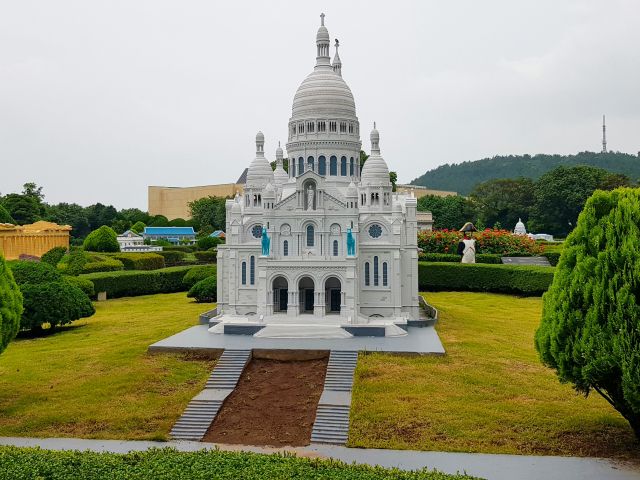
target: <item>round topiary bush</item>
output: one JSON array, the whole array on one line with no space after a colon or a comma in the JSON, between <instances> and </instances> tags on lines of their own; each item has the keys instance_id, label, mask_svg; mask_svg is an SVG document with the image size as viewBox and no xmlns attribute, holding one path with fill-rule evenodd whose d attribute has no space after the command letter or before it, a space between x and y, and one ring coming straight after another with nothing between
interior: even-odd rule
<instances>
[{"instance_id":1,"label":"round topiary bush","mask_svg":"<svg viewBox=\"0 0 640 480\"><path fill-rule=\"evenodd\" d=\"M214 275L200 281L193 286L189 291L187 295L188 298L195 298L199 302L208 302L208 303L217 301L217 276Z\"/></svg>"},{"instance_id":2,"label":"round topiary bush","mask_svg":"<svg viewBox=\"0 0 640 480\"><path fill-rule=\"evenodd\" d=\"M91 297L95 297L95 290L94 283L87 279L81 277L75 276L67 276L63 276L63 281L68 284L80 288L87 296Z\"/></svg>"},{"instance_id":3,"label":"round topiary bush","mask_svg":"<svg viewBox=\"0 0 640 480\"><path fill-rule=\"evenodd\" d=\"M120 252L120 247L117 238L116 232L105 224L98 229L90 233L85 240L83 246L83 250L91 252Z\"/></svg>"},{"instance_id":4,"label":"round topiary bush","mask_svg":"<svg viewBox=\"0 0 640 480\"><path fill-rule=\"evenodd\" d=\"M205 251L225 242L221 239L216 237L207 236L197 240L196 245L199 250Z\"/></svg>"},{"instance_id":5,"label":"round topiary bush","mask_svg":"<svg viewBox=\"0 0 640 480\"><path fill-rule=\"evenodd\" d=\"M556 370L560 381L571 383L576 390L587 395L594 390L606 399L631 425L636 436L640 440L640 190L624 188L607 192L597 190L587 202L574 230L567 238L550 288L543 298L543 311L541 324L535 335L535 345L543 363Z\"/></svg>"},{"instance_id":6,"label":"round topiary bush","mask_svg":"<svg viewBox=\"0 0 640 480\"><path fill-rule=\"evenodd\" d=\"M47 263L26 261L16 261L9 264L16 282L18 285L33 284L39 284L53 282L58 282L62 281L62 277L58 269Z\"/></svg>"},{"instance_id":7,"label":"round topiary bush","mask_svg":"<svg viewBox=\"0 0 640 480\"><path fill-rule=\"evenodd\" d=\"M20 328L26 330L33 330L42 329L43 324L48 323L53 327L70 323L75 320L91 316L96 312L88 296L79 288L60 281L40 284L26 284L19 287L24 297L24 310L20 322Z\"/></svg>"},{"instance_id":8,"label":"round topiary bush","mask_svg":"<svg viewBox=\"0 0 640 480\"><path fill-rule=\"evenodd\" d=\"M41 262L49 264L55 267L65 255L67 251L67 247L59 246L60 247L55 247L51 249L47 252L41 257Z\"/></svg>"},{"instance_id":9,"label":"round topiary bush","mask_svg":"<svg viewBox=\"0 0 640 480\"><path fill-rule=\"evenodd\" d=\"M23 310L23 297L15 281L11 270L6 263L1 251L0 254L0 354L4 351L9 343L14 339L19 330L20 320Z\"/></svg>"},{"instance_id":10,"label":"round topiary bush","mask_svg":"<svg viewBox=\"0 0 640 480\"><path fill-rule=\"evenodd\" d=\"M217 272L217 265L211 265L209 266L205 266L193 268L187 273L183 279L183 284L188 288L186 289L191 289L194 285L200 281L212 276L215 276Z\"/></svg>"}]
</instances>

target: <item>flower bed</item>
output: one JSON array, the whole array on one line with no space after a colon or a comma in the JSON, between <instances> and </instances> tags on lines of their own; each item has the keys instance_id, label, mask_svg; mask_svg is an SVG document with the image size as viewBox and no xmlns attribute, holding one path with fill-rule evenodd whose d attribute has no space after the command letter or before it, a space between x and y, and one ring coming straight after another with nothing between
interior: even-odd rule
<instances>
[{"instance_id":1,"label":"flower bed","mask_svg":"<svg viewBox=\"0 0 640 480\"><path fill-rule=\"evenodd\" d=\"M503 230L493 230L487 229L486 231L474 233L473 237L476 241L476 254L494 254L507 255L515 253L534 256L542 254L545 248L544 245L538 244L527 236L515 235L511 232ZM459 232L445 230L430 232L418 232L418 246L423 249L423 253L457 254L458 242L463 238L463 234Z\"/></svg>"}]
</instances>

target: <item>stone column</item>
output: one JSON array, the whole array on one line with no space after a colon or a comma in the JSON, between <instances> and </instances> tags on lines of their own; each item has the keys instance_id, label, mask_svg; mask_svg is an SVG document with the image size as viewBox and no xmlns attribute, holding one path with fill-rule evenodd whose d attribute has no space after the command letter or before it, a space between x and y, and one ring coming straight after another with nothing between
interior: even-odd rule
<instances>
[{"instance_id":1,"label":"stone column","mask_svg":"<svg viewBox=\"0 0 640 480\"><path fill-rule=\"evenodd\" d=\"M314 292L314 317L324 317L326 313L325 294L324 290L320 291L316 290Z\"/></svg>"},{"instance_id":2,"label":"stone column","mask_svg":"<svg viewBox=\"0 0 640 480\"><path fill-rule=\"evenodd\" d=\"M298 316L299 312L298 303L299 292L297 290L288 290L288 296L287 315L290 316Z\"/></svg>"}]
</instances>

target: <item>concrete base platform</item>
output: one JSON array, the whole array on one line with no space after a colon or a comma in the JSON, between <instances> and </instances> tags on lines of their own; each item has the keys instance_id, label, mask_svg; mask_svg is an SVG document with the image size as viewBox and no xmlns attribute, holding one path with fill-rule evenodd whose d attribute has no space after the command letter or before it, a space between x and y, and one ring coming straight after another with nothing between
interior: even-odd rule
<instances>
[{"instance_id":1,"label":"concrete base platform","mask_svg":"<svg viewBox=\"0 0 640 480\"><path fill-rule=\"evenodd\" d=\"M150 354L159 353L174 353L187 352L208 355L212 357L219 357L225 349L277 350L282 351L322 351L339 350L388 352L400 355L416 356L427 355L444 355L445 351L434 327L408 327L408 335L397 337L376 337L356 336L351 338L329 339L294 338L261 338L248 335L216 335L208 333L208 325L197 325L156 343L150 346L148 350Z\"/></svg>"}]
</instances>

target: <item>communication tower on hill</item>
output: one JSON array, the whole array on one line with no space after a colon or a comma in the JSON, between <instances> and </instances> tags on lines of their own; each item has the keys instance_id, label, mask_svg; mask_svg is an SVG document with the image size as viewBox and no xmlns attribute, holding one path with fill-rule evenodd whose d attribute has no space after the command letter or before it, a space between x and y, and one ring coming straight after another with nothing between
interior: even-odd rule
<instances>
[{"instance_id":1,"label":"communication tower on hill","mask_svg":"<svg viewBox=\"0 0 640 480\"><path fill-rule=\"evenodd\" d=\"M602 153L607 153L606 138L606 132L605 117L603 114L603 135L602 144L603 148L602 149Z\"/></svg>"}]
</instances>

